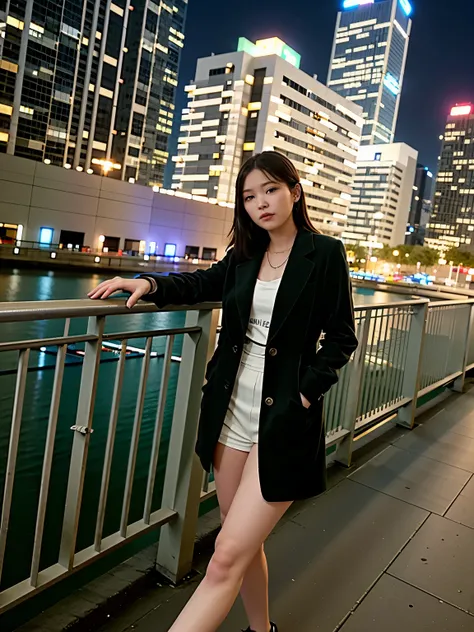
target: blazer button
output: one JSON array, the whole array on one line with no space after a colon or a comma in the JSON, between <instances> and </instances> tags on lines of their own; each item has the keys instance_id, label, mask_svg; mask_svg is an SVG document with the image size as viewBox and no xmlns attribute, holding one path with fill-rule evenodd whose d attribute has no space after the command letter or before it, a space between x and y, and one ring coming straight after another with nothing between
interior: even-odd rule
<instances>
[{"instance_id":1,"label":"blazer button","mask_svg":"<svg viewBox=\"0 0 474 632\"><path fill-rule=\"evenodd\" d=\"M268 406L272 406L274 402L274 400L270 397L269 397L265 399L265 404Z\"/></svg>"},{"instance_id":2,"label":"blazer button","mask_svg":"<svg viewBox=\"0 0 474 632\"><path fill-rule=\"evenodd\" d=\"M224 384L224 389L227 390L230 388L230 382L226 381Z\"/></svg>"},{"instance_id":3,"label":"blazer button","mask_svg":"<svg viewBox=\"0 0 474 632\"><path fill-rule=\"evenodd\" d=\"M269 352L270 356L274 356L273 357L277 355L277 349L275 348L270 348Z\"/></svg>"},{"instance_id":4,"label":"blazer button","mask_svg":"<svg viewBox=\"0 0 474 632\"><path fill-rule=\"evenodd\" d=\"M236 353L238 352L238 347L239 346L235 345L233 347L233 352Z\"/></svg>"}]
</instances>

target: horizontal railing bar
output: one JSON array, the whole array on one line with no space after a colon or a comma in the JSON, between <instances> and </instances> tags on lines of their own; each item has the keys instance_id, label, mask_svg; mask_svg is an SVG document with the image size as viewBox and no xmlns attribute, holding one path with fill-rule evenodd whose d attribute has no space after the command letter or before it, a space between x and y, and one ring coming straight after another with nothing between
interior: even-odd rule
<instances>
[{"instance_id":1,"label":"horizontal railing bar","mask_svg":"<svg viewBox=\"0 0 474 632\"><path fill-rule=\"evenodd\" d=\"M221 309L221 304L216 302L202 303L190 306L186 305L177 306L173 305L158 309L153 303L141 302L131 309L126 307L124 299L93 300L85 299L76 299L78 300L39 301L0 303L0 322L38 321L39 320L58 319L78 317L106 316L145 313L149 313L177 311L197 311L217 309Z\"/></svg>"},{"instance_id":2,"label":"horizontal railing bar","mask_svg":"<svg viewBox=\"0 0 474 632\"><path fill-rule=\"evenodd\" d=\"M33 301L0 303L0 322L14 322L87 317L96 316L105 316L165 312L196 311L219 309L223 306L219 302L207 302L194 305L169 305L163 308L157 308L153 303L141 302L131 309L127 308L123 299L92 300L86 299L68 299L69 300ZM426 298L418 298L405 301L382 303L374 305L361 305L355 306L355 311L374 311L382 309L418 305L431 302ZM451 301L455 303L473 303L471 298L464 301Z\"/></svg>"},{"instance_id":3,"label":"horizontal railing bar","mask_svg":"<svg viewBox=\"0 0 474 632\"><path fill-rule=\"evenodd\" d=\"M356 432L364 431L365 428L375 423L380 419L384 418L392 414L401 408L409 404L413 400L409 397L405 397L393 404L384 408L378 412L370 414L369 416L361 420L357 421L356 426Z\"/></svg>"},{"instance_id":4,"label":"horizontal railing bar","mask_svg":"<svg viewBox=\"0 0 474 632\"><path fill-rule=\"evenodd\" d=\"M103 335L103 341L112 340L119 340L128 339L166 337L173 335L200 333L202 331L201 327L195 326L191 327L174 328L162 329L158 329L139 331L128 332L110 333Z\"/></svg>"},{"instance_id":5,"label":"horizontal railing bar","mask_svg":"<svg viewBox=\"0 0 474 632\"><path fill-rule=\"evenodd\" d=\"M0 343L0 352L5 351L9 351L29 349L36 349L42 347L67 345L79 342L88 342L97 340L97 336L89 334L85 334L83 335L71 336L50 338L40 339L24 340L13 342Z\"/></svg>"},{"instance_id":6,"label":"horizontal railing bar","mask_svg":"<svg viewBox=\"0 0 474 632\"><path fill-rule=\"evenodd\" d=\"M474 299L452 299L454 300L436 301L431 303L430 306L435 308L440 307L453 306L470 305L474 304Z\"/></svg>"},{"instance_id":7,"label":"horizontal railing bar","mask_svg":"<svg viewBox=\"0 0 474 632\"><path fill-rule=\"evenodd\" d=\"M145 523L143 518L127 526L127 534L126 538L122 537L118 531L102 539L100 552L96 551L94 544L76 553L74 557L73 571L79 570L108 553L118 549L125 544L154 530L170 522L178 513L170 508L161 508L151 514L149 524Z\"/></svg>"},{"instance_id":8,"label":"horizontal railing bar","mask_svg":"<svg viewBox=\"0 0 474 632\"><path fill-rule=\"evenodd\" d=\"M84 568L94 561L100 559L129 542L156 529L169 522L176 516L176 512L168 508L158 510L151 515L151 522L146 526L142 519L128 526L127 539L122 538L117 534L113 534L102 541L104 548L99 552L95 551L94 546L77 553L74 558L74 565L71 571L58 563L43 570L38 575L38 582L36 587L31 586L29 578L5 590L0 593L0 615L42 591L52 586L61 580Z\"/></svg>"},{"instance_id":9,"label":"horizontal railing bar","mask_svg":"<svg viewBox=\"0 0 474 632\"><path fill-rule=\"evenodd\" d=\"M415 307L426 303L430 303L429 299L425 298L420 298L411 300L403 301L392 302L369 305L358 305L354 307L354 312L365 311L376 311L384 309L404 307L413 306Z\"/></svg>"},{"instance_id":10,"label":"horizontal railing bar","mask_svg":"<svg viewBox=\"0 0 474 632\"><path fill-rule=\"evenodd\" d=\"M43 347L68 345L83 342L90 342L96 340L97 336L85 334L83 335L39 339L25 340L13 342L0 343L0 352L5 351L13 351L29 349L35 349ZM103 336L103 341L114 340L135 339L152 337L154 338L165 337L170 335L195 334L201 333L201 327L194 327L172 328L167 329L151 330L128 332L110 333Z\"/></svg>"},{"instance_id":11,"label":"horizontal railing bar","mask_svg":"<svg viewBox=\"0 0 474 632\"><path fill-rule=\"evenodd\" d=\"M445 385L453 381L462 375L462 371L458 371L448 376L443 378L432 384L425 387L418 392L418 397L421 397L432 391Z\"/></svg>"}]
</instances>

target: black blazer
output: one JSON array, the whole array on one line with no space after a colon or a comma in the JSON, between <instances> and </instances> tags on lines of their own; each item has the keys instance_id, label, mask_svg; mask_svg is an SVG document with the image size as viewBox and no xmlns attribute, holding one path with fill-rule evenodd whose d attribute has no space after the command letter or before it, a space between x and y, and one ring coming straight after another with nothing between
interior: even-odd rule
<instances>
[{"instance_id":1,"label":"black blazer","mask_svg":"<svg viewBox=\"0 0 474 632\"><path fill-rule=\"evenodd\" d=\"M325 439L323 413L323 396L338 379L338 372L349 360L357 345L354 324L351 284L343 244L337 239L303 230L298 233L277 293L269 331L264 373L259 432L259 471L262 494L267 501L285 501L311 497L325 491ZM237 263L232 248L222 260L209 269L166 276L152 275L158 283L158 292L148 298L161 307L172 304L194 304L207 301L223 301L222 328L217 348L208 365L203 393L196 451L204 468L210 471L216 446L230 400L239 365L249 319L255 284L264 254L260 252L250 260ZM307 410L301 403L300 391L312 405Z\"/></svg>"}]
</instances>

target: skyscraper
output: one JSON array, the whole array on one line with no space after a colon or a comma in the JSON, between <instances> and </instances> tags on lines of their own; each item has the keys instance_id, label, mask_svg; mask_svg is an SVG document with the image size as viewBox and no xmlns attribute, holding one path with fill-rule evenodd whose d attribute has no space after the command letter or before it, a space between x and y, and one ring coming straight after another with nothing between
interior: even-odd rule
<instances>
[{"instance_id":1,"label":"skyscraper","mask_svg":"<svg viewBox=\"0 0 474 632\"><path fill-rule=\"evenodd\" d=\"M413 190L411 207L407 227L405 243L409 245L423 245L425 236L426 228L432 210L433 180L433 175L428 167L418 164L417 166Z\"/></svg>"},{"instance_id":2,"label":"skyscraper","mask_svg":"<svg viewBox=\"0 0 474 632\"><path fill-rule=\"evenodd\" d=\"M452 108L447 119L443 140L438 171L432 216L428 225L426 245L445 251L451 247L458 247L469 250L474 250L474 106L470 104L459 104Z\"/></svg>"},{"instance_id":3,"label":"skyscraper","mask_svg":"<svg viewBox=\"0 0 474 632\"><path fill-rule=\"evenodd\" d=\"M385 245L396 246L404 243L406 228L410 209L418 152L404 143L392 143L360 147L357 162L357 171L355 177L352 198L348 214L348 226L342 237L349 243L361 245L370 249L379 248Z\"/></svg>"},{"instance_id":4,"label":"skyscraper","mask_svg":"<svg viewBox=\"0 0 474 632\"><path fill-rule=\"evenodd\" d=\"M185 0L112 0L58 0L0 1L0 151L24 157L125 179L135 179L146 184L161 184L167 157L167 143L172 127L179 60L182 47L186 4Z\"/></svg>"},{"instance_id":5,"label":"skyscraper","mask_svg":"<svg viewBox=\"0 0 474 632\"><path fill-rule=\"evenodd\" d=\"M410 18L412 7L408 0L343 0L343 10L338 13L327 85L340 94L363 107L365 121L361 144L372 144L389 143L393 141L396 125L412 22Z\"/></svg>"},{"instance_id":6,"label":"skyscraper","mask_svg":"<svg viewBox=\"0 0 474 632\"><path fill-rule=\"evenodd\" d=\"M325 233L340 236L346 224L362 124L362 110L299 69L300 55L276 37L253 43L241 37L237 51L198 59L194 83L185 88L189 96L188 106L183 112L173 187L186 194L214 199L224 204L234 201L236 177L242 163L253 154L270 148L291 158L300 174L307 201L309 214L314 225Z\"/></svg>"}]
</instances>

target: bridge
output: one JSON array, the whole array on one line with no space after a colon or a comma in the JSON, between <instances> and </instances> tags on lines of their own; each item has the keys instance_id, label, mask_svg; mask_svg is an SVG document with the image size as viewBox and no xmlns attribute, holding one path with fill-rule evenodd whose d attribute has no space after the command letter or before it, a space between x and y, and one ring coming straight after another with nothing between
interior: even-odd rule
<instances>
[{"instance_id":1,"label":"bridge","mask_svg":"<svg viewBox=\"0 0 474 632\"><path fill-rule=\"evenodd\" d=\"M3 447L0 484L3 488L0 534L0 629L16 629L22 621L24 632L63 629L69 624L84 629L166 631L202 575L212 548L215 524L215 490L212 478L204 475L193 452L205 365L216 344L220 304L170 309L183 317L181 327L142 328L143 316L157 311L150 305L140 305L130 314L120 299L103 302L57 301L0 304L0 357L9 359L1 379L10 386L2 415L8 426L8 446ZM356 631L413 629L468 630L474 625L474 590L471 579L474 565L474 418L468 373L474 368L473 299L430 302L422 298L356 307L356 325L360 346L325 400L327 456L330 488L324 496L294 505L267 542L270 570L272 615L284 630ZM38 428L25 413L31 394L31 375L51 376L41 392L48 395L46 427ZM129 584L111 569L127 559L128 576L140 579L139 598L121 611L116 608ZM134 390L134 414L126 433L120 426L121 404L125 388ZM41 322L47 335L18 337L15 325ZM40 615L41 609L100 572L105 574ZM237 603L222 630L247 626ZM42 458L35 464L28 463L28 445L41 440ZM97 419L97 401L107 397L107 420ZM131 362L139 363L138 379L130 387L128 368ZM206 523L211 534L196 545L196 537ZM26 478L32 491L26 493L18 481ZM103 381L104 361L108 361L107 382ZM58 506L55 484L63 492ZM151 565L146 561L150 547L154 554ZM151 419L144 436L144 415ZM116 484L117 463L123 479ZM108 621L112 603L114 616Z\"/></svg>"}]
</instances>

